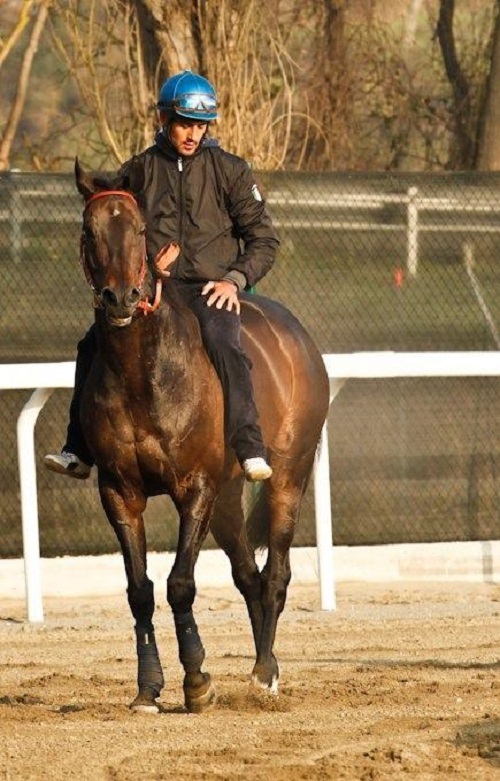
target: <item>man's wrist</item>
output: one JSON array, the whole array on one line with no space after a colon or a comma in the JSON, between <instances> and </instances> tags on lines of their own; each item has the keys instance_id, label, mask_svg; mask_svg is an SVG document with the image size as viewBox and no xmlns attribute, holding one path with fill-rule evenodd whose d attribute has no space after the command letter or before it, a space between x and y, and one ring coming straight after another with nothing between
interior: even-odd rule
<instances>
[{"instance_id":1,"label":"man's wrist","mask_svg":"<svg viewBox=\"0 0 500 781\"><path fill-rule=\"evenodd\" d=\"M242 272L235 270L230 270L223 278L224 281L228 281L232 283L236 286L238 292L244 290L247 285L247 281L246 277Z\"/></svg>"}]
</instances>

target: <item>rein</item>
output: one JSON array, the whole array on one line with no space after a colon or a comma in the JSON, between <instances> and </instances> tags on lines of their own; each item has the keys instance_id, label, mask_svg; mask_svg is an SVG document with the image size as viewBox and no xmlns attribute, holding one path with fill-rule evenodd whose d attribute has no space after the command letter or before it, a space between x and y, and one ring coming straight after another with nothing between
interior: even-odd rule
<instances>
[{"instance_id":1,"label":"rein","mask_svg":"<svg viewBox=\"0 0 500 781\"><path fill-rule=\"evenodd\" d=\"M84 232L82 231L80 243L80 260L86 279L94 294L94 308L102 308L101 296L95 285L88 263L86 252L85 243ZM160 305L162 290L162 281L159 277L156 281L154 298L153 303L150 303L147 296L139 301L137 308L142 310L145 315L156 311ZM95 193L89 197L85 205L84 214L89 206L92 202L101 198L112 196L125 197L131 199L137 207L137 202L135 198L130 192L123 190L107 190ZM147 257L145 249L144 251L137 287L141 290L145 277L147 269Z\"/></svg>"}]
</instances>

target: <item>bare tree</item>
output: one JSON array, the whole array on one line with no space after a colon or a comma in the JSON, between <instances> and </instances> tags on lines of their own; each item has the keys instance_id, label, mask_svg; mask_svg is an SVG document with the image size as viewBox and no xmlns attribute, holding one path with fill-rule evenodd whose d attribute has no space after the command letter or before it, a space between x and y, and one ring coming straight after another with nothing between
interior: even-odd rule
<instances>
[{"instance_id":1,"label":"bare tree","mask_svg":"<svg viewBox=\"0 0 500 781\"><path fill-rule=\"evenodd\" d=\"M299 167L303 164L309 167L322 168L330 168L334 160L341 158L349 146L346 111L349 104L352 84L348 73L346 20L347 0L323 0L322 4L317 6L319 36L313 49L311 86L306 92L307 105L303 108L315 121L307 143L298 161Z\"/></svg>"},{"instance_id":2,"label":"bare tree","mask_svg":"<svg viewBox=\"0 0 500 781\"><path fill-rule=\"evenodd\" d=\"M418 17L421 11L423 0L410 0L408 9L406 13L404 37L402 42L404 51L411 51L415 44L415 39Z\"/></svg>"},{"instance_id":3,"label":"bare tree","mask_svg":"<svg viewBox=\"0 0 500 781\"><path fill-rule=\"evenodd\" d=\"M33 10L34 16L27 46L24 52L18 78L15 96L0 141L0 171L8 170L9 166L11 150L22 114L26 99L33 60L37 51L40 38L48 16L49 0L42 0ZM26 7L22 7L21 14L25 11Z\"/></svg>"},{"instance_id":4,"label":"bare tree","mask_svg":"<svg viewBox=\"0 0 500 781\"><path fill-rule=\"evenodd\" d=\"M212 80L220 97L220 119L213 128L222 145L249 160L257 169L350 169L472 167L476 156L478 119L485 110L480 143L485 168L498 164L485 161L495 143L496 114L499 102L495 85L500 78L500 44L494 48L485 105L481 101L487 70L486 44L493 24L489 9L500 0L489 0L478 15L470 10L467 30L460 16L454 20L455 0L427 0L426 4L439 44L422 34L421 0L414 0L398 9L372 0L284 0L183 0L51 0L49 19L51 50L43 64L49 69L55 53L64 65L64 101L59 107L56 90L52 94L59 110L42 134L28 134L21 140L33 163L43 168L74 155L74 145L98 167L113 167L152 142L157 125L155 105L162 80L187 67ZM9 128L3 128L4 148L20 141L18 104L17 114L9 104ZM19 17L18 26L0 46L0 68L17 40L25 16ZM19 12L47 7L48 0L18 0ZM27 47L24 64L28 64L32 48ZM393 24L393 13L397 13L400 24ZM4 86L3 98L11 101Z\"/></svg>"},{"instance_id":5,"label":"bare tree","mask_svg":"<svg viewBox=\"0 0 500 781\"><path fill-rule=\"evenodd\" d=\"M85 16L78 0L53 0L57 15L52 24L51 33L55 48L77 86L88 118L84 139L91 152L97 152L102 159L111 158L114 166L152 141L153 136L154 70L149 49L144 47L145 37L140 34L137 3L114 0L104 4L98 0L89 0Z\"/></svg>"},{"instance_id":6,"label":"bare tree","mask_svg":"<svg viewBox=\"0 0 500 781\"><path fill-rule=\"evenodd\" d=\"M454 137L452 141L449 165L451 169L467 169L472 167L475 159L475 144L474 121L469 82L459 60L457 53L453 25L455 6L455 0L440 0L440 7L437 25L437 34L441 49L446 73L452 89L453 101Z\"/></svg>"},{"instance_id":7,"label":"bare tree","mask_svg":"<svg viewBox=\"0 0 500 781\"><path fill-rule=\"evenodd\" d=\"M485 90L485 96L479 124L479 133L477 166L478 170L500 171L500 0L496 1L496 17L492 35L491 64Z\"/></svg>"},{"instance_id":8,"label":"bare tree","mask_svg":"<svg viewBox=\"0 0 500 781\"><path fill-rule=\"evenodd\" d=\"M26 27L30 23L31 12L36 0L23 0L17 15L13 26L5 40L0 40L0 68L15 47Z\"/></svg>"},{"instance_id":9,"label":"bare tree","mask_svg":"<svg viewBox=\"0 0 500 781\"><path fill-rule=\"evenodd\" d=\"M98 130L98 140L88 131L93 148L108 148L114 162L119 162L151 141L155 120L154 107L159 86L163 78L185 68L197 71L209 78L217 87L221 105L221 119L215 130L222 143L262 168L283 167L291 145L293 116L298 115L295 85L296 69L281 31L277 9L266 0L220 0L217 5L198 0L187 5L175 0L166 4L157 0L111 0L105 4L97 0L89 0L87 14L83 17L78 0L54 0L59 20L63 22L63 36L53 24L52 31L57 50L77 84L84 103ZM307 117L301 116L300 121L307 125Z\"/></svg>"}]
</instances>

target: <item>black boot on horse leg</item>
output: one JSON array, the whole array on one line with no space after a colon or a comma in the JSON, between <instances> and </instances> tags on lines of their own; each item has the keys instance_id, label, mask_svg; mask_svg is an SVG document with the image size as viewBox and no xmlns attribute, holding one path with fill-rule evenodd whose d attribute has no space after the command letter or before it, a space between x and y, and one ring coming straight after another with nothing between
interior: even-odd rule
<instances>
[{"instance_id":1,"label":"black boot on horse leg","mask_svg":"<svg viewBox=\"0 0 500 781\"><path fill-rule=\"evenodd\" d=\"M183 686L186 709L190 712L197 713L210 709L216 703L216 691L209 674L200 670L205 657L205 652L199 636L198 629L192 611L184 614L174 614L174 620L179 649L179 657L185 672Z\"/></svg>"},{"instance_id":2,"label":"black boot on horse leg","mask_svg":"<svg viewBox=\"0 0 500 781\"><path fill-rule=\"evenodd\" d=\"M138 694L129 707L135 712L159 713L159 707L156 701L164 685L164 678L155 638L154 626L152 620L155 608L153 583L146 575L146 542L141 508L145 506L144 500L134 507L135 513L130 511L122 497L118 496L115 491L109 488L101 476L100 489L102 503L122 549L128 585L127 593L130 609L135 620L136 648L138 664L137 678Z\"/></svg>"},{"instance_id":3,"label":"black boot on horse leg","mask_svg":"<svg viewBox=\"0 0 500 781\"><path fill-rule=\"evenodd\" d=\"M183 685L185 706L189 712L202 712L212 707L216 700L216 693L209 674L202 672L201 668L205 657L205 653L192 610L196 592L194 577L194 571L199 552L208 530L216 493L208 476L199 476L192 480L192 488L183 495L178 502L180 517L179 537L176 558L167 582L167 598L173 614L179 653L179 658L185 673Z\"/></svg>"},{"instance_id":4,"label":"black boot on horse leg","mask_svg":"<svg viewBox=\"0 0 500 781\"><path fill-rule=\"evenodd\" d=\"M177 606L194 602L194 580L187 581L177 576L175 566L168 580L167 597L173 611L174 621L178 644L179 658L185 673L183 684L185 707L190 712L200 712L210 709L216 702L216 693L209 674L202 672L201 668L205 657L205 653L191 607L184 612L177 612Z\"/></svg>"},{"instance_id":5,"label":"black boot on horse leg","mask_svg":"<svg viewBox=\"0 0 500 781\"><path fill-rule=\"evenodd\" d=\"M148 626L136 624L135 628L136 640L136 648L138 663L138 672L137 676L138 694L129 707L135 712L159 713L160 708L156 701L159 696L164 685L164 678L155 638L154 626L150 621ZM148 580L148 585L152 587L152 583Z\"/></svg>"}]
</instances>

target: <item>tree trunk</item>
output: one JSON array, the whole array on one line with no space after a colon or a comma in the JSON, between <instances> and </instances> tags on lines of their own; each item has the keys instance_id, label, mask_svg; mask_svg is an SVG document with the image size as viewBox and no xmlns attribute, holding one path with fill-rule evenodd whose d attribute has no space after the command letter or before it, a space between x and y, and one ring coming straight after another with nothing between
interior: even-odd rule
<instances>
[{"instance_id":1,"label":"tree trunk","mask_svg":"<svg viewBox=\"0 0 500 781\"><path fill-rule=\"evenodd\" d=\"M415 47L415 38L418 22L418 17L421 11L422 1L424 0L410 0L409 7L406 13L405 22L405 31L403 39L403 48L404 52L409 52Z\"/></svg>"},{"instance_id":2,"label":"tree trunk","mask_svg":"<svg viewBox=\"0 0 500 781\"><path fill-rule=\"evenodd\" d=\"M150 17L153 31L156 42L155 46L160 50L164 68L163 75L169 76L184 69L199 70L199 65L192 34L192 21L191 16L197 0L192 0L191 4L173 0L166 2L162 0L139 0L140 4Z\"/></svg>"},{"instance_id":3,"label":"tree trunk","mask_svg":"<svg viewBox=\"0 0 500 781\"><path fill-rule=\"evenodd\" d=\"M497 14L494 28L490 70L486 86L486 91L483 110L480 117L477 169L485 171L500 171L500 0L497 0Z\"/></svg>"},{"instance_id":4,"label":"tree trunk","mask_svg":"<svg viewBox=\"0 0 500 781\"><path fill-rule=\"evenodd\" d=\"M455 5L455 0L440 0L440 9L437 27L437 34L442 53L445 70L453 92L454 115L454 135L451 145L451 150L448 167L455 170L468 169L473 167L475 156L475 140L471 128L471 104L469 84L459 62L456 50L453 29L453 21Z\"/></svg>"},{"instance_id":5,"label":"tree trunk","mask_svg":"<svg viewBox=\"0 0 500 781\"><path fill-rule=\"evenodd\" d=\"M160 44L161 32L158 21L148 3L144 0L129 0L130 4L136 11L142 52L143 63L146 74L146 80L153 94L156 92L157 80L163 80L166 76L162 60L162 48Z\"/></svg>"}]
</instances>

